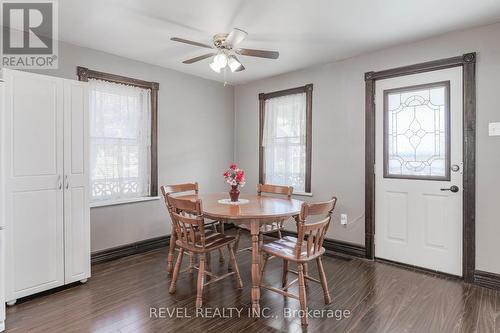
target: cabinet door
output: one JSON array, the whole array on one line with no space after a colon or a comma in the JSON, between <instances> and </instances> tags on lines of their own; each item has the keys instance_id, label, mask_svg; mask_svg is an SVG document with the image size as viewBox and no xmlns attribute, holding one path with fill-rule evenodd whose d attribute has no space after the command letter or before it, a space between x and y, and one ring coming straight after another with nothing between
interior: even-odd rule
<instances>
[{"instance_id":1,"label":"cabinet door","mask_svg":"<svg viewBox=\"0 0 500 333\"><path fill-rule=\"evenodd\" d=\"M5 240L4 235L4 231L1 226L0 229L0 333L4 327L5 315L5 297L4 280L5 282L4 274L5 270L4 263L4 254L5 248L4 244Z\"/></svg>"},{"instance_id":2,"label":"cabinet door","mask_svg":"<svg viewBox=\"0 0 500 333\"><path fill-rule=\"evenodd\" d=\"M5 257L5 241L4 232L5 220L4 216L5 212L4 205L4 176L2 172L0 166L0 332L4 330L5 312L5 269L4 265ZM4 83L0 82L0 140L2 140L3 130L1 126L4 122L3 119L2 104L4 100L4 96L3 92L4 88ZM1 154L2 149L0 149Z\"/></svg>"},{"instance_id":3,"label":"cabinet door","mask_svg":"<svg viewBox=\"0 0 500 333\"><path fill-rule=\"evenodd\" d=\"M6 246L6 301L12 300L64 284L63 196L62 184L63 170L63 81L58 78L18 71L4 70L5 88L5 102L3 112L3 144L5 192Z\"/></svg>"},{"instance_id":4,"label":"cabinet door","mask_svg":"<svg viewBox=\"0 0 500 333\"><path fill-rule=\"evenodd\" d=\"M89 182L89 162L88 158L89 152L88 88L86 83L69 80L65 80L64 85L64 218L65 240L65 284L88 278L90 274L90 235Z\"/></svg>"}]
</instances>

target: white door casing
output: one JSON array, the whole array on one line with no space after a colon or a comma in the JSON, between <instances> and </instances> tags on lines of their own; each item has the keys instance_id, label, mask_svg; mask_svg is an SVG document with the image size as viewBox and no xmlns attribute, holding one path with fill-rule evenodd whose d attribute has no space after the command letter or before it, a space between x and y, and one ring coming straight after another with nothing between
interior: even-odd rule
<instances>
[{"instance_id":1,"label":"white door casing","mask_svg":"<svg viewBox=\"0 0 500 333\"><path fill-rule=\"evenodd\" d=\"M463 113L462 84L462 67L447 69L398 77L376 81L375 94L376 124L376 152L375 175L376 188L375 209L375 256L381 258L456 275L462 277L462 199L463 195L462 178L462 117ZM384 94L395 89L437 83L445 83L449 81L449 107L450 113L449 128L450 138L449 165L459 165L460 171L450 171L449 179L433 180L393 178L384 177L384 135L388 135L384 131ZM406 124L409 130L405 135L409 144L418 147L420 142L429 139L419 125L408 120ZM440 189L449 189L453 184L459 188L459 192L443 191ZM445 164L433 170L444 170L450 168ZM401 127L396 130L403 133L406 128ZM448 130L444 125L444 131Z\"/></svg>"},{"instance_id":2,"label":"white door casing","mask_svg":"<svg viewBox=\"0 0 500 333\"><path fill-rule=\"evenodd\" d=\"M5 85L4 124L4 172L5 178L6 260L6 300L8 301L64 284L63 193L62 187L63 167L63 84L61 79L17 71L4 70Z\"/></svg>"}]
</instances>

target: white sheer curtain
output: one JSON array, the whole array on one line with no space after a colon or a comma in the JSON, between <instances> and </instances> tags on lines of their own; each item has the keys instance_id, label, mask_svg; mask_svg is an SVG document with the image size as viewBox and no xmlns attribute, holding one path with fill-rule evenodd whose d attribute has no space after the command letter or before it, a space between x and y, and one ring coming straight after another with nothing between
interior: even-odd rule
<instances>
[{"instance_id":1,"label":"white sheer curtain","mask_svg":"<svg viewBox=\"0 0 500 333\"><path fill-rule=\"evenodd\" d=\"M295 192L305 192L306 152L306 93L300 93L285 96L267 99L265 103L263 136L264 158L264 168L265 182L273 184L293 186Z\"/></svg>"},{"instance_id":2,"label":"white sheer curtain","mask_svg":"<svg viewBox=\"0 0 500 333\"><path fill-rule=\"evenodd\" d=\"M90 151L91 185L91 198L93 202L111 201L129 198L150 196L150 154L151 132L151 119L150 90L146 89L99 80L89 80L90 94L90 130L91 134Z\"/></svg>"}]
</instances>

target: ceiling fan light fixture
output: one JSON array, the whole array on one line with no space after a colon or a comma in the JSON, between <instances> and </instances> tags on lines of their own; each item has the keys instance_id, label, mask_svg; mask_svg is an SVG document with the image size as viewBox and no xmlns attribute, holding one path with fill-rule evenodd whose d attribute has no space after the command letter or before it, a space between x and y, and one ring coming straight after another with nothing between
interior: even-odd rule
<instances>
[{"instance_id":1,"label":"ceiling fan light fixture","mask_svg":"<svg viewBox=\"0 0 500 333\"><path fill-rule=\"evenodd\" d=\"M209 65L212 70L217 73L220 73L221 71L221 67L217 65L214 58L214 62L213 60Z\"/></svg>"},{"instance_id":2,"label":"ceiling fan light fixture","mask_svg":"<svg viewBox=\"0 0 500 333\"><path fill-rule=\"evenodd\" d=\"M232 54L228 59L228 65L230 68L232 72L234 72L239 69L242 65Z\"/></svg>"},{"instance_id":3,"label":"ceiling fan light fixture","mask_svg":"<svg viewBox=\"0 0 500 333\"><path fill-rule=\"evenodd\" d=\"M221 69L225 67L227 65L228 61L226 54L222 53L218 53L214 58L214 60L213 62Z\"/></svg>"},{"instance_id":4,"label":"ceiling fan light fixture","mask_svg":"<svg viewBox=\"0 0 500 333\"><path fill-rule=\"evenodd\" d=\"M212 58L209 66L214 72L219 73L223 72L225 77L228 72L227 67L234 73L240 72L245 70L245 66L240 61L237 57L242 56L255 57L269 59L278 59L279 55L278 51L263 50L257 49L249 49L236 47L247 37L248 33L241 29L235 28L229 33L220 33L213 36L213 40L211 45L177 37L171 37L172 41L210 49L211 49L211 52L183 61L184 64L192 64L208 58Z\"/></svg>"}]
</instances>

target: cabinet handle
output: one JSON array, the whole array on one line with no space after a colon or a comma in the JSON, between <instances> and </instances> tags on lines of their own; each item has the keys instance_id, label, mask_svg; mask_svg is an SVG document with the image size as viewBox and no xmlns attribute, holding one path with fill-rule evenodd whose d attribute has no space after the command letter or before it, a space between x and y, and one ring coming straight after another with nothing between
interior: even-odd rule
<instances>
[{"instance_id":1,"label":"cabinet handle","mask_svg":"<svg viewBox=\"0 0 500 333\"><path fill-rule=\"evenodd\" d=\"M66 189L69 189L69 182L68 177L66 174L65 177Z\"/></svg>"},{"instance_id":2,"label":"cabinet handle","mask_svg":"<svg viewBox=\"0 0 500 333\"><path fill-rule=\"evenodd\" d=\"M62 176L58 175L57 182L58 186L57 184L59 190L62 189L61 177Z\"/></svg>"}]
</instances>

